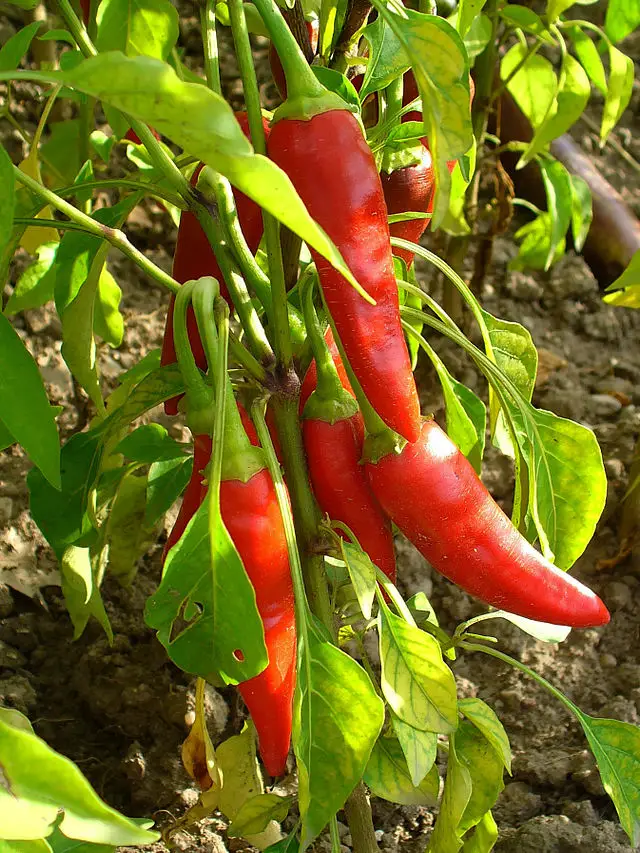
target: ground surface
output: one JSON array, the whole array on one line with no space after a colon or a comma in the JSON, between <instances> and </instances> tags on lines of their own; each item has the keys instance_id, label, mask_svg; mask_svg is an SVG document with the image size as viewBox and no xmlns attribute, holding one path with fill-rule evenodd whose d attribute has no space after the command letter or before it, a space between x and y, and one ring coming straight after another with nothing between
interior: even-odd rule
<instances>
[{"instance_id":1,"label":"ground surface","mask_svg":"<svg viewBox=\"0 0 640 853\"><path fill-rule=\"evenodd\" d=\"M30 519L24 477L30 465L16 448L0 455L0 577L8 583L0 585L0 701L27 713L46 742L76 761L105 799L130 815L151 815L165 824L196 799L180 763L180 745L188 730L185 719L193 705L193 681L173 667L141 618L145 600L158 584L163 536L141 561L139 573L128 590L107 579L103 591L116 640L111 648L94 624L76 644L56 579L54 558ZM511 232L498 240L481 298L485 308L500 317L521 322L531 331L542 358L535 404L592 426L601 445L609 483L607 507L592 543L572 571L600 594L612 612L612 623L604 629L574 632L560 647L538 643L505 623L490 623L504 650L523 661L563 689L586 713L640 723L640 553L634 553L614 569L597 567L617 552L619 514L635 444L640 434L640 314L604 306L598 284L582 260L570 254L547 274L509 273L507 263L517 253ZM501 831L499 853L619 853L631 849L601 784L578 724L546 693L515 671L489 658L464 654L454 665L461 695L481 696L497 711L510 736L514 754L513 773L495 811ZM123 308L127 322L125 342L118 351L101 351L101 364L106 385L161 341L167 297L114 254L109 266L123 289ZM60 428L68 435L75 427L73 389L60 354L60 325L49 305L16 320L43 372L53 404L65 406ZM399 578L406 594L422 589L430 596L445 630L482 610L466 595L434 574L408 545L399 541ZM374 802L374 817L383 850L423 851L434 817L429 809ZM156 205L136 210L127 230L132 240L168 270L176 232ZM216 743L238 730L243 712L232 690L211 694L210 734ZM180 848L210 853L241 849L244 843L224 838L224 823L212 818L193 834L176 836ZM638 176L610 149L595 160L638 211ZM509 461L490 449L482 476L496 498L508 506L513 486ZM463 355L447 345L439 346L452 374L484 395L482 383ZM424 410L442 414L442 400L432 371L426 364L419 371ZM3 123L0 130L11 152L19 155L20 139ZM630 140L631 118L619 139L640 160L639 140ZM194 18L184 24L185 44L198 44ZM232 66L224 65L230 94L239 97ZM582 125L576 135L592 150L592 140ZM0 15L3 42L13 23ZM183 429L158 416L180 438ZM433 279L430 269L419 267L424 281ZM41 585L41 600L34 593L34 577ZM264 49L257 59L264 66Z\"/></svg>"}]
</instances>

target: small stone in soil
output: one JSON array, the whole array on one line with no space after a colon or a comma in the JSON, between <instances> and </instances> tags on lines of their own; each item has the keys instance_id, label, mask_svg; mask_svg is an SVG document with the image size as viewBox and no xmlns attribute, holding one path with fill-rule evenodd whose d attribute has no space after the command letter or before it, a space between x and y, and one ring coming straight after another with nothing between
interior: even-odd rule
<instances>
[{"instance_id":1,"label":"small stone in soil","mask_svg":"<svg viewBox=\"0 0 640 853\"><path fill-rule=\"evenodd\" d=\"M590 408L596 416L603 417L611 417L619 413L623 406L618 398L605 394L595 394L590 396Z\"/></svg>"},{"instance_id":2,"label":"small stone in soil","mask_svg":"<svg viewBox=\"0 0 640 853\"><path fill-rule=\"evenodd\" d=\"M0 583L0 618L5 618L11 615L14 607L14 600L10 588L5 584Z\"/></svg>"}]
</instances>

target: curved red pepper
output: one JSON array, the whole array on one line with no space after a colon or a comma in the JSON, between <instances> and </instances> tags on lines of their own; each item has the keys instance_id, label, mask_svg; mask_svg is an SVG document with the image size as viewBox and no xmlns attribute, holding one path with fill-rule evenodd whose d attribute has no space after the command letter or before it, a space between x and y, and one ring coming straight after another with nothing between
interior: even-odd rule
<instances>
[{"instance_id":1,"label":"curved red pepper","mask_svg":"<svg viewBox=\"0 0 640 853\"><path fill-rule=\"evenodd\" d=\"M296 670L296 639L294 598L285 533L273 482L267 469L261 469L245 483L239 480L222 480L220 487L220 502L222 518L242 560L255 591L258 610L263 620L269 663L262 673L237 686L256 726L261 756L268 773L275 777L285 772L291 736L293 699ZM164 549L163 560L182 535L188 523L206 497L207 487L203 473L211 458L212 440L208 435L194 436L194 467L190 481L185 491L180 512ZM238 410L251 444L259 445L254 426L242 404L238 402Z\"/></svg>"},{"instance_id":2,"label":"curved red pepper","mask_svg":"<svg viewBox=\"0 0 640 853\"><path fill-rule=\"evenodd\" d=\"M82 14L82 18L85 25L88 25L90 16L91 4L91 0L80 0L80 6Z\"/></svg>"},{"instance_id":3,"label":"curved red pepper","mask_svg":"<svg viewBox=\"0 0 640 853\"><path fill-rule=\"evenodd\" d=\"M229 297L217 260L206 235L193 212L184 211L181 216L174 257L172 274L175 279L181 283L208 275L215 277L219 281L221 295L229 302ZM261 208L240 191L234 190L238 219L250 249L255 253L261 240L263 230L262 213ZM173 337L173 308L175 296L172 296L169 304L161 353L161 365L175 364L176 355ZM206 370L207 363L192 307L188 307L187 322L189 338L196 363L202 370ZM166 415L177 415L180 395L166 401L164 407ZM237 113L236 117L245 135L250 138L247 113ZM202 164L200 164L191 178L191 184L195 186ZM268 123L264 119L265 134L269 133Z\"/></svg>"},{"instance_id":4,"label":"curved red pepper","mask_svg":"<svg viewBox=\"0 0 640 853\"><path fill-rule=\"evenodd\" d=\"M433 208L433 201L435 185L432 158L429 149L422 146L422 158L420 163L402 168L391 173L381 172L381 178L388 214L397 214L410 211L421 212L431 212ZM389 227L391 236L401 238L417 244L429 224L430 219L414 219L391 223ZM407 250L394 247L392 252L403 259L408 268L413 261L414 253Z\"/></svg>"},{"instance_id":5,"label":"curved red pepper","mask_svg":"<svg viewBox=\"0 0 640 853\"><path fill-rule=\"evenodd\" d=\"M124 139L133 143L140 145L141 141L139 137L135 131L131 127L127 132L124 137ZM155 138L158 140L161 138L157 131L153 127L149 127L149 129Z\"/></svg>"},{"instance_id":6,"label":"curved red pepper","mask_svg":"<svg viewBox=\"0 0 640 853\"><path fill-rule=\"evenodd\" d=\"M367 481L361 461L364 430L361 414L357 413L350 418L339 420L332 424L317 418L305 418L302 425L304 442L313 492L323 513L327 513L332 520L343 522L352 530L362 548L376 565L395 583L396 573L396 564L391 524L373 493Z\"/></svg>"},{"instance_id":7,"label":"curved red pepper","mask_svg":"<svg viewBox=\"0 0 640 853\"><path fill-rule=\"evenodd\" d=\"M355 117L346 110L330 110L305 120L283 118L273 126L268 142L268 154L289 176L313 218L322 226L337 246L355 277L376 301L375 307L365 301L325 259L313 252L325 300L351 366L371 404L386 424L410 441L416 440L420 430L419 401L400 321L398 295L390 247L386 208L380 180L373 157Z\"/></svg>"},{"instance_id":8,"label":"curved red pepper","mask_svg":"<svg viewBox=\"0 0 640 853\"><path fill-rule=\"evenodd\" d=\"M290 744L296 669L296 640L294 599L288 554L283 524L272 478L266 468L257 473L246 483L236 480L222 481L221 486L221 513L226 527L238 551L255 590L258 609L263 619L269 662L265 670L253 678L238 685L238 689L246 704L257 729L261 757L269 774L276 777L284 773Z\"/></svg>"},{"instance_id":9,"label":"curved red pepper","mask_svg":"<svg viewBox=\"0 0 640 853\"><path fill-rule=\"evenodd\" d=\"M523 537L496 503L478 477L472 466L440 427L432 420L423 422L420 440L405 446L401 453L385 455L376 463L366 463L366 472L373 491L389 516L437 571L472 595L493 606L538 621L576 627L586 627L606 624L610 617L605 605L595 594L574 578L552 565Z\"/></svg>"}]
</instances>

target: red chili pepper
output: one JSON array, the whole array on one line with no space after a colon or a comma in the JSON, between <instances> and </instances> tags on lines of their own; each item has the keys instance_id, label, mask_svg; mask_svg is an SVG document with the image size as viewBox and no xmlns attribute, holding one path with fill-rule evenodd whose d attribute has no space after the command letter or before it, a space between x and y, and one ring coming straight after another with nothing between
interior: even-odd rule
<instances>
[{"instance_id":1,"label":"red chili pepper","mask_svg":"<svg viewBox=\"0 0 640 853\"><path fill-rule=\"evenodd\" d=\"M272 76L277 89L283 100L286 100L287 94L286 80L283 68L280 59L273 43L271 43L269 51L269 59ZM312 50L315 55L317 49L319 33L319 23L317 19L313 21L307 21L305 22Z\"/></svg>"},{"instance_id":2,"label":"red chili pepper","mask_svg":"<svg viewBox=\"0 0 640 853\"><path fill-rule=\"evenodd\" d=\"M273 482L267 468L261 468L246 481L231 478L223 479L220 486L220 504L223 521L239 553L255 591L258 610L263 620L269 661L265 670L253 678L237 686L256 726L262 759L269 775L280 776L285 770L291 735L293 695L295 687L296 663L296 640L294 598L285 533ZM212 440L208 435L194 436L194 469L177 519L163 552L163 560L182 535L187 525L205 498L207 487L203 473L211 458ZM259 445L255 429L242 404L237 402L239 414L251 444Z\"/></svg>"},{"instance_id":3,"label":"red chili pepper","mask_svg":"<svg viewBox=\"0 0 640 853\"><path fill-rule=\"evenodd\" d=\"M365 465L369 482L384 510L436 570L470 594L491 605L534 620L576 627L586 627L606 624L610 617L605 605L595 594L574 578L552 565L521 535L490 495L465 457L434 420L423 422L420 440L405 446L400 454L391 453Z\"/></svg>"},{"instance_id":4,"label":"red chili pepper","mask_svg":"<svg viewBox=\"0 0 640 853\"><path fill-rule=\"evenodd\" d=\"M371 404L386 424L410 441L418 439L420 427L419 401L400 321L397 289L392 262L384 195L373 157L355 117L345 109L331 109L306 120L284 117L274 124L268 142L268 154L289 176L313 218L322 226L340 250L353 275L376 302L375 307L365 301L326 260L313 252L324 296L349 362Z\"/></svg>"},{"instance_id":5,"label":"red chili pepper","mask_svg":"<svg viewBox=\"0 0 640 853\"><path fill-rule=\"evenodd\" d=\"M219 281L221 295L229 302L229 295L214 253L206 236L194 213L185 210L181 216L174 257L172 276L181 283L208 275L215 277ZM252 252L256 252L262 236L263 226L261 209L243 193L234 190L239 222ZM161 365L175 364L176 360L175 348L173 338L173 308L175 296L171 296L168 309L161 355ZM188 333L197 366L206 371L207 362L192 308L190 306L187 317ZM177 415L180 395L166 401L164 407L166 415ZM243 112L235 115L246 136L250 137L247 114ZM191 177L191 184L195 186L199 173L203 167L201 163ZM263 123L266 134L270 133L266 119Z\"/></svg>"},{"instance_id":6,"label":"red chili pepper","mask_svg":"<svg viewBox=\"0 0 640 853\"><path fill-rule=\"evenodd\" d=\"M434 174L431 154L428 148L422 146L422 158L420 163L395 170L391 173L381 172L381 178L388 214L398 214L410 211L421 212L431 212L433 208L434 186ZM430 219L414 219L391 223L389 227L391 235L417 244L429 224ZM414 253L394 246L393 253L402 258L408 267L413 263Z\"/></svg>"},{"instance_id":7,"label":"red chili pepper","mask_svg":"<svg viewBox=\"0 0 640 853\"><path fill-rule=\"evenodd\" d=\"M288 554L283 524L272 478L267 469L262 469L245 483L238 480L229 480L221 482L221 512L226 527L237 548L256 593L257 606L263 620L269 661L265 670L253 678L239 684L238 689L246 704L257 729L261 757L270 776L281 776L285 770L291 735L293 698L296 672L296 640L294 599Z\"/></svg>"},{"instance_id":8,"label":"red chili pepper","mask_svg":"<svg viewBox=\"0 0 640 853\"><path fill-rule=\"evenodd\" d=\"M141 144L141 140L135 131L130 127L125 135L124 139L138 145ZM153 127L149 127L149 129L155 138L158 140L161 138L157 131Z\"/></svg>"},{"instance_id":9,"label":"red chili pepper","mask_svg":"<svg viewBox=\"0 0 640 853\"><path fill-rule=\"evenodd\" d=\"M83 21L85 25L88 25L90 16L91 0L80 0L80 4L82 15Z\"/></svg>"}]
</instances>

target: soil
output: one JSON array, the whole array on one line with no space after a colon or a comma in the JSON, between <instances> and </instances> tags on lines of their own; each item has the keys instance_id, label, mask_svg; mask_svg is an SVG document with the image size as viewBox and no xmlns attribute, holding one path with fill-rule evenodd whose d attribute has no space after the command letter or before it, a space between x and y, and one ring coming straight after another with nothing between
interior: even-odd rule
<instances>
[{"instance_id":1,"label":"soil","mask_svg":"<svg viewBox=\"0 0 640 853\"><path fill-rule=\"evenodd\" d=\"M158 585L164 533L142 560L130 589L107 577L102 591L115 636L111 647L95 622L76 643L59 586L54 557L29 515L25 476L31 465L16 446L0 456L0 702L28 714L39 736L78 764L105 800L130 815L153 816L161 827L170 825L198 797L181 765L180 746L187 733L194 702L194 681L172 665L141 617L145 601ZM547 273L509 272L507 265L517 252L512 229L497 240L481 295L482 306L497 316L522 323L530 330L540 353L541 369L533 403L591 426L600 441L609 484L607 504L597 533L572 572L599 593L611 610L612 622L602 629L572 632L560 646L539 643L506 622L490 622L490 632L499 638L501 648L556 684L587 714L640 723L640 552L634 551L615 567L602 567L601 561L615 557L619 547L618 525L635 445L640 435L640 313L605 306L599 285L582 259L571 252ZM480 696L497 711L509 735L514 755L513 772L494 812L502 834L495 849L501 853L620 853L630 849L577 722L543 690L518 672L490 658L464 653L453 665L461 696ZM102 349L99 354L105 390L114 387L117 375L161 342L167 298L122 257L111 252L109 266L123 290L122 309L126 319L126 337L119 350ZM50 304L14 319L41 368L52 403L65 407L59 422L64 438L79 426L74 390L60 353L60 324ZM446 631L484 608L433 572L407 542L397 538L401 592L426 591ZM434 819L433 809L402 807L376 800L372 806L380 847L386 853L424 851ZM151 202L135 210L127 226L129 238L168 271L176 233L166 214ZM201 853L224 853L248 846L225 836L225 822L216 814L188 833L174 835L175 846ZM638 177L612 149L596 152L592 137L580 124L575 132L606 175L638 210ZM239 730L244 712L233 690L209 690L209 730L215 744ZM514 481L510 461L489 447L482 479L508 511ZM462 353L445 342L438 347L452 374L484 396L483 382ZM443 416L442 398L432 370L424 363L418 370L424 411ZM196 65L199 40L195 12L183 2L183 36L188 61ZM617 138L640 161L638 126L632 139L632 115L638 113L638 91ZM222 42L225 85L235 107L240 105L241 92L226 40ZM11 155L20 156L21 138L4 122L0 130ZM151 414L176 437L186 439L184 428L158 410ZM24 87L21 121L32 131L33 119L28 104L34 90ZM265 42L256 45L256 63L263 80L267 79ZM16 20L0 15L1 43L14 31ZM419 263L418 275L425 282L436 280L432 270ZM12 271L13 283L27 259L19 255ZM341 828L344 853L351 848L346 825ZM266 97L275 95L265 82Z\"/></svg>"}]
</instances>

